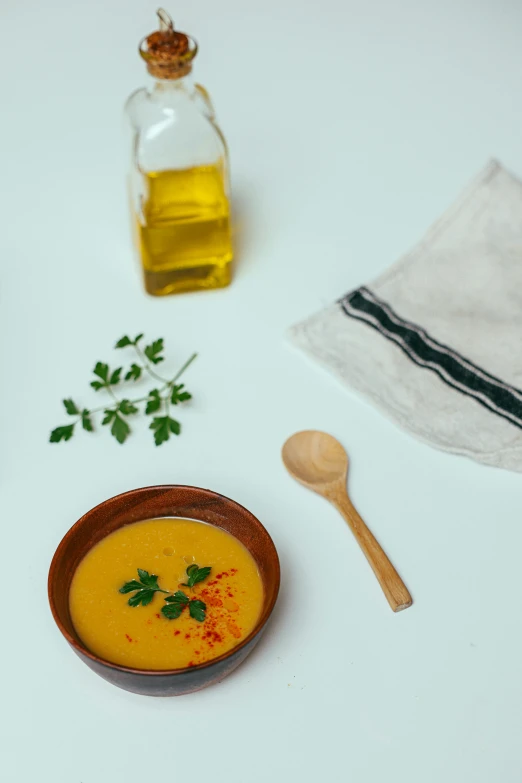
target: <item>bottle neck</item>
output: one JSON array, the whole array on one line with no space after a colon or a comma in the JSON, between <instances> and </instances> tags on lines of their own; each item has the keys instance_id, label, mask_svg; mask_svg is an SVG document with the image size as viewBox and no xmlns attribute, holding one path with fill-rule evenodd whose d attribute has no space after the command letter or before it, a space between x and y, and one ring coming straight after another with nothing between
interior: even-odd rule
<instances>
[{"instance_id":1,"label":"bottle neck","mask_svg":"<svg viewBox=\"0 0 522 783\"><path fill-rule=\"evenodd\" d=\"M176 79L160 79L150 76L148 81L147 88L151 95L160 97L164 96L180 94L191 94L194 89L194 81L192 73L190 72L185 75Z\"/></svg>"}]
</instances>

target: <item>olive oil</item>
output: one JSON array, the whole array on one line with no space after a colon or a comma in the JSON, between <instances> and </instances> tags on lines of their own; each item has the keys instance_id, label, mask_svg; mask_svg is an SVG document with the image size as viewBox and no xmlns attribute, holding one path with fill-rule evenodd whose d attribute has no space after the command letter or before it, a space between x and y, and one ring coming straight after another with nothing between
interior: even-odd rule
<instances>
[{"instance_id":1,"label":"olive oil","mask_svg":"<svg viewBox=\"0 0 522 783\"><path fill-rule=\"evenodd\" d=\"M144 173L140 215L136 215L139 251L143 268L145 287L150 294L163 295L194 290L224 287L230 283L230 264L232 257L229 204L223 167L218 164L201 166L184 169L157 171Z\"/></svg>"}]
</instances>

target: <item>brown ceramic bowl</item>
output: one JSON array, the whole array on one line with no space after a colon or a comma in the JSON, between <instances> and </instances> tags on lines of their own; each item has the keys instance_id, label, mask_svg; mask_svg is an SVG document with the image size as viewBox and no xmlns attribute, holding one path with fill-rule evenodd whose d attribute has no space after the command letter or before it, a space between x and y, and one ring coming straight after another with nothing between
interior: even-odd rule
<instances>
[{"instance_id":1,"label":"brown ceramic bowl","mask_svg":"<svg viewBox=\"0 0 522 783\"><path fill-rule=\"evenodd\" d=\"M54 618L61 632L76 654L94 671L106 680L123 689L140 694L154 696L170 696L190 693L222 680L242 662L258 642L277 599L280 580L279 560L273 541L261 523L246 509L232 500L209 490L187 486L166 485L133 490L107 500L86 513L67 533L57 548L50 567L48 582L49 601ZM189 668L157 671L132 668L114 664L99 657L86 648L73 627L69 609L69 590L75 570L86 553L104 537L127 524L156 517L180 517L203 521L226 530L243 543L256 561L264 585L264 601L260 617L253 631L232 650L208 662Z\"/></svg>"}]
</instances>

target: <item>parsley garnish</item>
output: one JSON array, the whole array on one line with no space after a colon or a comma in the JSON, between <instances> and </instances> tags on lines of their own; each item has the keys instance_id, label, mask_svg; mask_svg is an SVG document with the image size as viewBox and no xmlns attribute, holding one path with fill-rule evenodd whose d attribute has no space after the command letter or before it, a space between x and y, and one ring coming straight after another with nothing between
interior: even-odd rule
<instances>
[{"instance_id":1,"label":"parsley garnish","mask_svg":"<svg viewBox=\"0 0 522 783\"><path fill-rule=\"evenodd\" d=\"M94 432L92 415L103 411L102 426L110 426L111 435L121 444L125 442L131 432L127 417L140 413L138 403L146 403L144 412L148 415L158 412L162 414L153 418L149 428L153 431L154 441L157 446L169 440L171 435L179 435L181 431L181 423L170 416L170 406L183 403L191 399L191 394L177 381L195 358L196 354L192 355L171 380L160 376L154 368L163 361L164 342L163 337L141 348L140 342L145 335L139 334L133 339L125 335L115 345L116 350L131 347L137 356L139 363L133 362L125 373L123 366L112 369L107 363L97 362L93 370L94 378L89 384L95 392L104 391L111 397L109 404L90 410L86 408L80 409L72 399L68 398L63 400L66 413L75 419L73 423L55 428L50 434L50 443L56 443L70 440L75 432L76 424L80 424L86 432ZM146 372L159 386L150 390L147 394L136 399L119 398L115 393L115 389L126 383L134 383L140 380Z\"/></svg>"},{"instance_id":2,"label":"parsley garnish","mask_svg":"<svg viewBox=\"0 0 522 783\"><path fill-rule=\"evenodd\" d=\"M139 581L133 580L126 583L119 589L120 593L134 592L134 595L129 598L128 603L131 607L145 606L151 603L155 592L168 593L168 591L162 590L158 585L158 576L138 568ZM165 618L170 620L179 618L184 609L188 607L190 616L199 622L204 622L206 618L206 604L197 598L190 599L185 592L179 590L165 597L166 605L162 607L161 612ZM197 583L204 580L210 573L211 567L198 568L197 564L193 564L186 569L189 580L186 586L192 587Z\"/></svg>"},{"instance_id":3,"label":"parsley garnish","mask_svg":"<svg viewBox=\"0 0 522 783\"><path fill-rule=\"evenodd\" d=\"M211 567L205 567L201 568L196 564L191 564L186 570L187 576L189 577L187 583L183 583L183 585L192 588L196 584L202 581L209 575L211 571Z\"/></svg>"},{"instance_id":4,"label":"parsley garnish","mask_svg":"<svg viewBox=\"0 0 522 783\"><path fill-rule=\"evenodd\" d=\"M204 622L206 615L206 604L200 600L192 599L189 604L189 611L192 618L200 622Z\"/></svg>"},{"instance_id":5,"label":"parsley garnish","mask_svg":"<svg viewBox=\"0 0 522 783\"><path fill-rule=\"evenodd\" d=\"M128 602L129 606L135 607L141 605L146 606L151 603L155 592L167 593L168 591L162 590L157 584L158 576L138 568L139 581L133 580L125 583L118 591L124 594L136 591L134 595L129 598Z\"/></svg>"},{"instance_id":6,"label":"parsley garnish","mask_svg":"<svg viewBox=\"0 0 522 783\"><path fill-rule=\"evenodd\" d=\"M191 599L182 591L178 591L164 599L167 605L162 607L161 612L166 619L176 619L180 617L183 610L188 606L190 615L194 619L200 622L204 622L206 618L206 605L203 601L196 599Z\"/></svg>"},{"instance_id":7,"label":"parsley garnish","mask_svg":"<svg viewBox=\"0 0 522 783\"><path fill-rule=\"evenodd\" d=\"M167 603L167 605L162 607L161 613L168 619L175 619L179 618L183 610L188 604L190 599L184 592L178 590L173 594L164 599Z\"/></svg>"}]
</instances>

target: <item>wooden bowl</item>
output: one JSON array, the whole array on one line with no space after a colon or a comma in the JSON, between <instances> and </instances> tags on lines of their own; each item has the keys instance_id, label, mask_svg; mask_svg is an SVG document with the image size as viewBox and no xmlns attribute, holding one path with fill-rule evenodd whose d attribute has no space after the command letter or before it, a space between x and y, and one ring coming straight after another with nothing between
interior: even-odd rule
<instances>
[{"instance_id":1,"label":"wooden bowl","mask_svg":"<svg viewBox=\"0 0 522 783\"><path fill-rule=\"evenodd\" d=\"M187 486L165 485L132 490L105 501L88 512L67 532L56 550L50 568L48 580L48 592L52 614L61 632L74 651L92 670L116 686L135 693L152 696L170 696L190 693L222 680L242 662L258 642L276 602L280 581L280 569L278 555L270 535L256 517L238 503L209 490ZM179 517L203 521L228 531L245 546L256 561L264 588L264 599L261 614L252 632L233 649L214 659L194 667L159 671L131 668L109 662L92 653L83 643L77 634L72 623L69 608L69 590L75 570L86 553L104 537L127 524L158 517Z\"/></svg>"}]
</instances>

